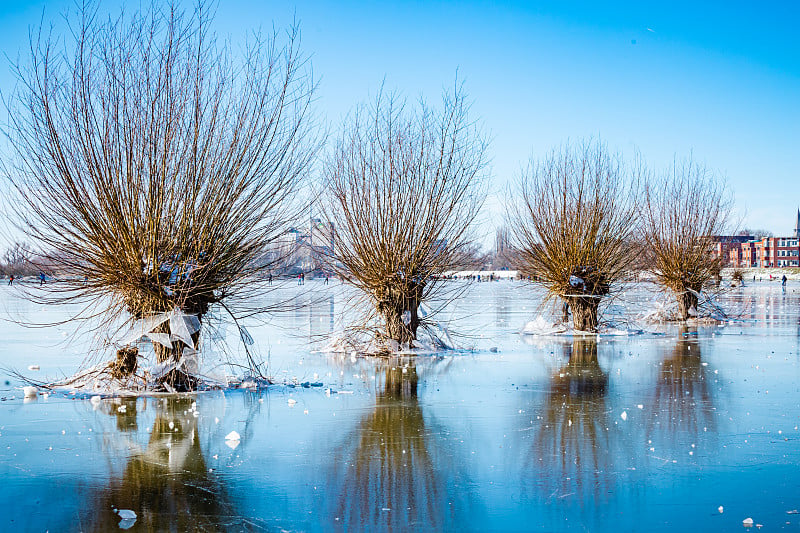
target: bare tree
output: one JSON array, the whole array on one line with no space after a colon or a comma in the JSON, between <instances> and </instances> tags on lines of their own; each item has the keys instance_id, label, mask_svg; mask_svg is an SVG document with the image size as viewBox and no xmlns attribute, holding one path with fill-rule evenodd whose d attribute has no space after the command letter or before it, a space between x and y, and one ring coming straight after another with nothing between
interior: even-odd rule
<instances>
[{"instance_id":1,"label":"bare tree","mask_svg":"<svg viewBox=\"0 0 800 533\"><path fill-rule=\"evenodd\" d=\"M213 304L225 304L258 290L253 277L270 266L256 259L296 215L298 189L316 148L309 136L308 110L313 88L305 59L300 55L298 29L290 28L285 39L278 33L251 36L240 58L210 33L211 16L202 0L188 15L171 5L163 8L155 4L141 11L104 20L94 8L84 6L69 20L72 39L61 47L57 39L39 34L31 37L30 64L17 65L19 89L8 103L10 119L7 132L17 157L4 168L16 194L10 205L16 226L42 253L42 259L59 271L63 282L33 297L50 303L79 299L101 302L109 317L124 314L137 320L177 310L200 319ZM178 340L168 321L159 326L167 341L155 344L158 361L178 361L185 349L199 349L199 333Z\"/></svg>"},{"instance_id":2,"label":"bare tree","mask_svg":"<svg viewBox=\"0 0 800 533\"><path fill-rule=\"evenodd\" d=\"M31 275L35 274L37 270L37 266L31 260L32 255L26 243L15 242L3 253L2 260L0 264L0 271L5 275L12 275L16 276Z\"/></svg>"},{"instance_id":3,"label":"bare tree","mask_svg":"<svg viewBox=\"0 0 800 533\"><path fill-rule=\"evenodd\" d=\"M612 291L613 286L627 276L636 257L635 234L637 227L636 186L629 178L619 156L608 152L606 146L598 141L589 141L576 146L566 145L538 161L532 160L517 184L517 200L509 202L509 231L518 256L519 269L523 275L532 277L545 286L550 296L562 299L572 314L574 328L581 331L597 331L599 303Z\"/></svg>"},{"instance_id":4,"label":"bare tree","mask_svg":"<svg viewBox=\"0 0 800 533\"><path fill-rule=\"evenodd\" d=\"M468 117L468 106L461 88L443 95L442 109L434 110L422 102L413 110L405 101L381 92L372 105L359 107L345 124L335 149L324 169L327 202L324 210L327 220L336 224L336 239L333 264L342 278L365 292L382 322L376 337L407 344L417 338L417 331L423 321L418 310L421 303L429 299L443 287L438 278L444 273L470 261L471 228L483 201L483 178L487 163L486 141Z\"/></svg>"},{"instance_id":5,"label":"bare tree","mask_svg":"<svg viewBox=\"0 0 800 533\"><path fill-rule=\"evenodd\" d=\"M704 166L690 159L675 160L670 169L660 176L650 176L644 188L642 207L643 232L652 273L663 287L674 294L678 302L678 318L685 321L698 306L698 296L704 285L719 275L722 258L712 254L713 237L723 234L728 225L732 203L724 181Z\"/></svg>"}]
</instances>

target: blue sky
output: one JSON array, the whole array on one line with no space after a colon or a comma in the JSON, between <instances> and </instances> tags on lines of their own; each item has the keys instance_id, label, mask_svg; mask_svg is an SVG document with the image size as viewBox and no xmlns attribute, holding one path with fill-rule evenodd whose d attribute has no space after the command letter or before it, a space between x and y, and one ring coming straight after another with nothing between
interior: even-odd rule
<instances>
[{"instance_id":1,"label":"blue sky","mask_svg":"<svg viewBox=\"0 0 800 533\"><path fill-rule=\"evenodd\" d=\"M473 112L491 135L493 194L488 203L490 213L500 213L497 197L531 155L538 156L568 139L599 137L629 156L637 148L653 168L667 166L673 157L689 154L728 176L744 226L767 228L777 234L791 233L800 197L800 3L710 2L671 2L656 6L649 2L305 2L221 0L218 8L217 31L237 41L249 29L287 26L295 17L300 22L304 52L310 55L315 74L319 79L318 112L334 128L352 106L373 96L384 79L386 86L413 98L422 96L435 103L443 87L451 85L458 71L473 102ZM13 2L0 6L0 48L12 58L25 51L28 27L40 22L44 2ZM71 1L47 1L45 20L55 19ZM0 69L0 88L7 93L12 82L6 66Z\"/></svg>"}]
</instances>

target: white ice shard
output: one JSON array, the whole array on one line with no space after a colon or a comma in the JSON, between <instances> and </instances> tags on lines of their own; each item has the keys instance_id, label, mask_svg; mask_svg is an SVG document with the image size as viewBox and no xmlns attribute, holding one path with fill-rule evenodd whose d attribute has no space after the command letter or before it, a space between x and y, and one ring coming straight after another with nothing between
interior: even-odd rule
<instances>
[{"instance_id":1,"label":"white ice shard","mask_svg":"<svg viewBox=\"0 0 800 533\"><path fill-rule=\"evenodd\" d=\"M37 387L33 386L27 386L23 388L24 397L27 398L34 398L38 395L38 391Z\"/></svg>"},{"instance_id":2,"label":"white ice shard","mask_svg":"<svg viewBox=\"0 0 800 533\"><path fill-rule=\"evenodd\" d=\"M120 517L121 518L125 520L136 519L137 517L136 513L134 511L127 509L120 509L117 513Z\"/></svg>"},{"instance_id":3,"label":"white ice shard","mask_svg":"<svg viewBox=\"0 0 800 533\"><path fill-rule=\"evenodd\" d=\"M239 433L234 430L229 433L225 438L226 441L237 441L241 440L241 437Z\"/></svg>"}]
</instances>

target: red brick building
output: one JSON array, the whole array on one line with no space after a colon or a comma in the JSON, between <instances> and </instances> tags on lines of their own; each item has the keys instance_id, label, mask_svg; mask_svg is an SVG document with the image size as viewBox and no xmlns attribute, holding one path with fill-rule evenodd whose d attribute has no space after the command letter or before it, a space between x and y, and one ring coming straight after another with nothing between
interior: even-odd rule
<instances>
[{"instance_id":1,"label":"red brick building","mask_svg":"<svg viewBox=\"0 0 800 533\"><path fill-rule=\"evenodd\" d=\"M714 247L711 252L716 256L723 258L723 262L726 266L741 267L760 267L764 268L783 267L800 267L800 208L797 214L797 220L793 237L765 237L757 240L751 236L718 236L714 238Z\"/></svg>"}]
</instances>

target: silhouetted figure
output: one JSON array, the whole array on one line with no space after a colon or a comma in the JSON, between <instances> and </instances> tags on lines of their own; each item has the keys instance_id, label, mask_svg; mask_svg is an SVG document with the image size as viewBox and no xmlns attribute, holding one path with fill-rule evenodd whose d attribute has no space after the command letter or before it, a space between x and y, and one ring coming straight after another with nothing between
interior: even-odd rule
<instances>
[{"instance_id":1,"label":"silhouetted figure","mask_svg":"<svg viewBox=\"0 0 800 533\"><path fill-rule=\"evenodd\" d=\"M8 285L13 285L13 284L15 277L12 273L9 278Z\"/></svg>"},{"instance_id":2,"label":"silhouetted figure","mask_svg":"<svg viewBox=\"0 0 800 533\"><path fill-rule=\"evenodd\" d=\"M40 282L40 286L44 284L46 281L46 277L44 273L40 271L39 276Z\"/></svg>"}]
</instances>

